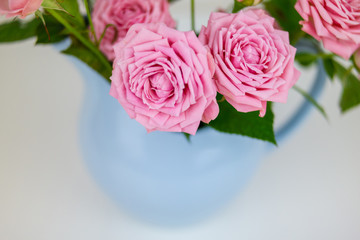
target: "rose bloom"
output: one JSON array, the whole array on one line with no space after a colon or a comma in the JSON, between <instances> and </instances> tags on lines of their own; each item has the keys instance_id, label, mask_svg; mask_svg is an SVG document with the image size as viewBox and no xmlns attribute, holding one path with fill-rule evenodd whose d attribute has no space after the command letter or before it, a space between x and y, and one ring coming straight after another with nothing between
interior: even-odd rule
<instances>
[{"instance_id":1,"label":"rose bloom","mask_svg":"<svg viewBox=\"0 0 360 240\"><path fill-rule=\"evenodd\" d=\"M274 28L274 19L266 14L265 11L258 9L252 9L234 14L222 13L212 13L208 22L208 26L201 29L199 40L210 48L216 64L215 81L218 90L232 106L240 112L260 111L260 116L264 116L266 112L266 107L267 101L282 102L286 102L289 89L293 86L298 79L300 74L294 67L294 60L296 49L289 44L289 40L288 33Z\"/></svg>"},{"instance_id":2,"label":"rose bloom","mask_svg":"<svg viewBox=\"0 0 360 240\"><path fill-rule=\"evenodd\" d=\"M147 128L148 133L155 130L178 132L184 132L195 135L201 120L207 123L217 117L219 110L216 100L216 88L213 80L214 62L209 52L200 42L194 32L181 32L162 24L137 24L131 27L124 39L114 46L115 57L110 94L119 101L131 118L135 119Z\"/></svg>"},{"instance_id":3,"label":"rose bloom","mask_svg":"<svg viewBox=\"0 0 360 240\"><path fill-rule=\"evenodd\" d=\"M13 17L18 16L21 18L23 18L32 13L36 11L41 5L43 1L44 0L0 0L0 14L4 14L8 17Z\"/></svg>"},{"instance_id":4,"label":"rose bloom","mask_svg":"<svg viewBox=\"0 0 360 240\"><path fill-rule=\"evenodd\" d=\"M298 12L304 20L300 22L303 26L302 30L309 34L318 40L323 42L324 47L330 51L346 59L349 59L356 49L360 48L360 0L298 0L295 7Z\"/></svg>"},{"instance_id":5,"label":"rose bloom","mask_svg":"<svg viewBox=\"0 0 360 240\"><path fill-rule=\"evenodd\" d=\"M113 44L124 38L129 28L136 23L164 23L170 27L175 27L176 24L169 12L169 5L167 1L168 0L98 0L95 3L92 14L92 18L97 38L99 39L108 24L112 24L106 31L106 33L100 45L100 50L106 55L109 60L113 61L115 56L113 49Z\"/></svg>"}]
</instances>

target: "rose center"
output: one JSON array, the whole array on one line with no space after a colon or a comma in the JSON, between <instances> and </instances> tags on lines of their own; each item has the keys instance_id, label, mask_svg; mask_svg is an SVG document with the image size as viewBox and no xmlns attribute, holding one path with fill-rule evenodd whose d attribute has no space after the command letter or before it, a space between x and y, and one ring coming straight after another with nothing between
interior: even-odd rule
<instances>
[{"instance_id":1,"label":"rose center","mask_svg":"<svg viewBox=\"0 0 360 240\"><path fill-rule=\"evenodd\" d=\"M245 43L237 43L234 47L230 58L231 62L235 68L240 69L247 69L248 67L252 68L254 67L258 68L259 63L261 58L257 48L251 44Z\"/></svg>"},{"instance_id":2,"label":"rose center","mask_svg":"<svg viewBox=\"0 0 360 240\"><path fill-rule=\"evenodd\" d=\"M149 82L151 94L152 97L154 101L161 99L167 98L173 95L173 91L174 89L172 84L168 77L165 73L157 73L149 77Z\"/></svg>"},{"instance_id":3,"label":"rose center","mask_svg":"<svg viewBox=\"0 0 360 240\"><path fill-rule=\"evenodd\" d=\"M141 7L139 5L135 4L133 5L129 5L121 9L120 14L124 19L131 19L138 15L140 12L141 14Z\"/></svg>"},{"instance_id":4,"label":"rose center","mask_svg":"<svg viewBox=\"0 0 360 240\"><path fill-rule=\"evenodd\" d=\"M258 64L260 59L260 56L256 48L250 45L247 45L243 50L244 58L246 62L246 63L251 64Z\"/></svg>"},{"instance_id":5,"label":"rose center","mask_svg":"<svg viewBox=\"0 0 360 240\"><path fill-rule=\"evenodd\" d=\"M118 30L124 30L125 35L128 28L134 24L144 22L144 16L145 10L138 4L129 4L124 6L124 5L119 8L114 8L112 11L113 19L115 22L115 24L118 28Z\"/></svg>"}]
</instances>

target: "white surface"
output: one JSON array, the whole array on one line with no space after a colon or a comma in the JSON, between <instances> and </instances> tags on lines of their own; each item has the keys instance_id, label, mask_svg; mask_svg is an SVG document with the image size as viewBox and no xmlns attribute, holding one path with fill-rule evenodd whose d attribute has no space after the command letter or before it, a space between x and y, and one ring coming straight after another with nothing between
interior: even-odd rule
<instances>
[{"instance_id":1,"label":"white surface","mask_svg":"<svg viewBox=\"0 0 360 240\"><path fill-rule=\"evenodd\" d=\"M194 226L178 229L170 229L145 225L125 216L97 186L89 174L82 160L77 137L77 127L84 89L83 82L77 69L63 56L50 47L33 47L33 40L21 43L0 45L0 181L0 239L9 240L105 239L148 240L193 240L243 239L260 240L316 240L320 239L335 240L360 240L360 121L360 107L342 116L338 109L338 100L340 96L340 84L327 82L325 92L320 101L328 112L330 123L326 122L318 112L314 111L304 125L285 143L265 159L246 191L211 219ZM182 28L186 28L185 22Z\"/></svg>"}]
</instances>

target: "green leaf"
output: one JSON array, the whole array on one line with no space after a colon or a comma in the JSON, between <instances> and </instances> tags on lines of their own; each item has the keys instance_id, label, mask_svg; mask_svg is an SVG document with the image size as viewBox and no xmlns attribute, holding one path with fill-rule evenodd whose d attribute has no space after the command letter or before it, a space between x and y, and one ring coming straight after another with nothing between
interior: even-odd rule
<instances>
[{"instance_id":1,"label":"green leaf","mask_svg":"<svg viewBox=\"0 0 360 240\"><path fill-rule=\"evenodd\" d=\"M191 142L191 137L190 139L191 135L188 133L183 133L185 137L188 142Z\"/></svg>"},{"instance_id":2,"label":"green leaf","mask_svg":"<svg viewBox=\"0 0 360 240\"><path fill-rule=\"evenodd\" d=\"M243 9L244 8L248 6L244 4L245 3L239 2L236 0L234 0L234 4L233 8L232 13L236 13ZM249 0L252 1L253 3L253 0Z\"/></svg>"},{"instance_id":3,"label":"green leaf","mask_svg":"<svg viewBox=\"0 0 360 240\"><path fill-rule=\"evenodd\" d=\"M59 42L67 38L68 37L65 33L65 27L60 23L53 17L50 15L43 15L44 19L46 23L46 26L48 30L49 36L47 34L44 26L40 25L38 27L36 31L37 37L36 45L37 44L49 44ZM50 40L49 38L50 35Z\"/></svg>"},{"instance_id":4,"label":"green leaf","mask_svg":"<svg viewBox=\"0 0 360 240\"><path fill-rule=\"evenodd\" d=\"M288 31L290 36L290 42L293 44L304 34L301 29L301 25L298 23L301 19L300 15L297 12L294 7L297 0L273 0L264 2L265 7L268 12L275 18L283 30Z\"/></svg>"},{"instance_id":5,"label":"green leaf","mask_svg":"<svg viewBox=\"0 0 360 240\"><path fill-rule=\"evenodd\" d=\"M77 0L46 0L42 3L49 6L56 4L52 2L57 1L56 5L59 6L58 9L56 9L61 16L66 19L66 21L70 23L73 26L78 29L86 29L86 26L82 15L80 12L78 2ZM50 8L48 9L52 9L54 8Z\"/></svg>"},{"instance_id":6,"label":"green leaf","mask_svg":"<svg viewBox=\"0 0 360 240\"><path fill-rule=\"evenodd\" d=\"M349 72L348 73L347 69L337 62L333 60L332 62L334 67L335 73L341 81L342 80L343 80Z\"/></svg>"},{"instance_id":7,"label":"green leaf","mask_svg":"<svg viewBox=\"0 0 360 240\"><path fill-rule=\"evenodd\" d=\"M334 63L332 59L333 58L323 58L323 62L324 68L326 72L330 79L331 80L333 80L335 75L335 68Z\"/></svg>"},{"instance_id":8,"label":"green leaf","mask_svg":"<svg viewBox=\"0 0 360 240\"><path fill-rule=\"evenodd\" d=\"M309 53L302 52L298 52L295 57L295 58L301 65L305 66L309 66L314 63L317 59L317 55Z\"/></svg>"},{"instance_id":9,"label":"green leaf","mask_svg":"<svg viewBox=\"0 0 360 240\"><path fill-rule=\"evenodd\" d=\"M67 12L59 3L57 0L43 0L43 1L41 5L43 8L48 9L60 10L61 11Z\"/></svg>"},{"instance_id":10,"label":"green leaf","mask_svg":"<svg viewBox=\"0 0 360 240\"><path fill-rule=\"evenodd\" d=\"M226 101L218 102L220 108L220 112L218 116L215 120L211 121L209 125L218 131L235 134L239 134L250 137L255 138L262 140L268 141L276 145L275 135L273 128L274 115L271 108L271 102L268 102L267 110L266 114L263 118L259 116L259 111L254 112L244 113L239 112Z\"/></svg>"},{"instance_id":11,"label":"green leaf","mask_svg":"<svg viewBox=\"0 0 360 240\"><path fill-rule=\"evenodd\" d=\"M343 113L356 106L360 104L360 81L352 74L351 74L346 78L344 80L343 87L343 91L340 102L340 106Z\"/></svg>"},{"instance_id":12,"label":"green leaf","mask_svg":"<svg viewBox=\"0 0 360 240\"><path fill-rule=\"evenodd\" d=\"M340 105L342 113L344 113L354 107L360 104L360 82L358 78L351 72L352 68L347 69L337 62L333 61L335 68L336 74L341 82L343 86L343 90L342 95L340 101Z\"/></svg>"},{"instance_id":13,"label":"green leaf","mask_svg":"<svg viewBox=\"0 0 360 240\"><path fill-rule=\"evenodd\" d=\"M16 20L6 23L0 25L0 43L9 42L19 41L27 39L36 36L36 33L38 26L42 26L42 22L38 19L34 19L32 20L27 22L18 20Z\"/></svg>"},{"instance_id":14,"label":"green leaf","mask_svg":"<svg viewBox=\"0 0 360 240\"><path fill-rule=\"evenodd\" d=\"M76 57L85 63L96 71L101 75L108 81L110 82L110 77L112 73L112 72L108 70L95 54L79 42L74 39L72 39L72 43L70 47L62 52L62 53L74 56Z\"/></svg>"},{"instance_id":15,"label":"green leaf","mask_svg":"<svg viewBox=\"0 0 360 240\"><path fill-rule=\"evenodd\" d=\"M300 88L296 86L293 86L294 91L295 90L303 96L307 100L311 103L312 103L314 107L316 107L323 116L327 119L328 119L327 115L323 107L310 95L306 92Z\"/></svg>"}]
</instances>

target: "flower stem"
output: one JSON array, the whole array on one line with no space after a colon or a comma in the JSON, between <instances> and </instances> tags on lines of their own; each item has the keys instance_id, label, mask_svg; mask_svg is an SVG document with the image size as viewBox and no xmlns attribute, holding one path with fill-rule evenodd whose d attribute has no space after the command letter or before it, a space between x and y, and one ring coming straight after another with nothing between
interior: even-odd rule
<instances>
[{"instance_id":1,"label":"flower stem","mask_svg":"<svg viewBox=\"0 0 360 240\"><path fill-rule=\"evenodd\" d=\"M105 27L104 31L103 32L98 40L97 45L98 47L101 43L101 42L105 36L106 32L108 29L108 28L112 27L115 32L114 37L112 41L112 43L116 43L115 42L118 38L118 31L115 25L113 24L107 24Z\"/></svg>"},{"instance_id":2,"label":"flower stem","mask_svg":"<svg viewBox=\"0 0 360 240\"><path fill-rule=\"evenodd\" d=\"M90 11L90 6L89 8L88 0L84 0L84 4L86 9L87 17L89 21L90 29L93 35L95 40L95 44L99 43L98 42L94 27Z\"/></svg>"},{"instance_id":3,"label":"flower stem","mask_svg":"<svg viewBox=\"0 0 360 240\"><path fill-rule=\"evenodd\" d=\"M97 56L101 63L105 66L107 70L111 72L112 71L112 67L108 60L106 58L94 44L89 40L82 35L79 31L72 26L59 14L58 14L56 10L51 9L47 9L48 12L56 19L72 34L83 44L91 51Z\"/></svg>"},{"instance_id":4,"label":"flower stem","mask_svg":"<svg viewBox=\"0 0 360 240\"><path fill-rule=\"evenodd\" d=\"M195 29L195 0L191 0L191 29L195 32L196 32Z\"/></svg>"}]
</instances>

